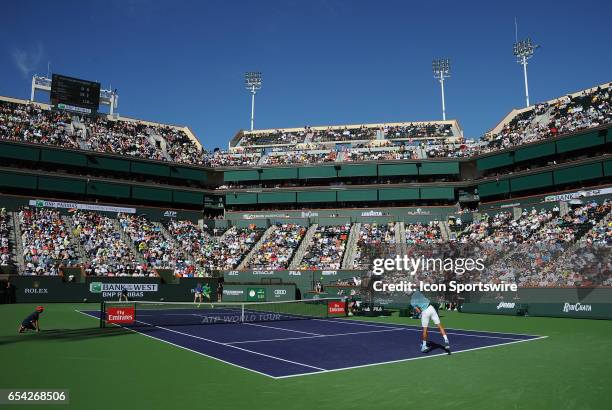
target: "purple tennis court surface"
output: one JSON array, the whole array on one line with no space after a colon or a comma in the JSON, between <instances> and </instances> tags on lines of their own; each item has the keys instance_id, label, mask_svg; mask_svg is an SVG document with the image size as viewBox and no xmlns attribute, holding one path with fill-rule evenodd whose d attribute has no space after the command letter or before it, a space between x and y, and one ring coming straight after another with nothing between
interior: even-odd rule
<instances>
[{"instance_id":1,"label":"purple tennis court surface","mask_svg":"<svg viewBox=\"0 0 612 410\"><path fill-rule=\"evenodd\" d=\"M142 334L226 363L274 378L281 378L320 373L437 356L447 354L444 350L435 347L435 343L443 343L438 330L430 329L430 341L434 342L434 347L427 355L420 352L420 327L369 322L346 319L310 319L259 323L136 327L129 329ZM544 336L447 329L453 353L540 339ZM82 311L87 315L98 318L99 311Z\"/></svg>"}]
</instances>

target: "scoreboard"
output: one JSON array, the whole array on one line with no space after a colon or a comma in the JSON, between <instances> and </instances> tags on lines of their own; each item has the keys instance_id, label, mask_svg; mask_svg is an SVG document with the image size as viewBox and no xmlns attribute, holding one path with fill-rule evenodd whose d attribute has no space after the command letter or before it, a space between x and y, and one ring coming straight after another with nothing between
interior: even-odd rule
<instances>
[{"instance_id":1,"label":"scoreboard","mask_svg":"<svg viewBox=\"0 0 612 410\"><path fill-rule=\"evenodd\" d=\"M99 107L100 93L100 83L70 77L57 74L52 74L52 80L50 97L52 106L90 113L97 111Z\"/></svg>"}]
</instances>

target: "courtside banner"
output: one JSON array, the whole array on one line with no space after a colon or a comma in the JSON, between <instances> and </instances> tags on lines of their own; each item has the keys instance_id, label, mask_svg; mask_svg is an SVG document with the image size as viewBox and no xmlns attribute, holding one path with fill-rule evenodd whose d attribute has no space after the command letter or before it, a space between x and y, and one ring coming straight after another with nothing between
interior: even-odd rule
<instances>
[{"instance_id":1,"label":"courtside banner","mask_svg":"<svg viewBox=\"0 0 612 410\"><path fill-rule=\"evenodd\" d=\"M107 307L106 314L106 322L116 324L133 324L135 319L135 307Z\"/></svg>"},{"instance_id":2,"label":"courtside banner","mask_svg":"<svg viewBox=\"0 0 612 410\"><path fill-rule=\"evenodd\" d=\"M330 301L332 302L328 302L328 314L345 314L346 309L344 308L346 307L345 302L337 301Z\"/></svg>"}]
</instances>

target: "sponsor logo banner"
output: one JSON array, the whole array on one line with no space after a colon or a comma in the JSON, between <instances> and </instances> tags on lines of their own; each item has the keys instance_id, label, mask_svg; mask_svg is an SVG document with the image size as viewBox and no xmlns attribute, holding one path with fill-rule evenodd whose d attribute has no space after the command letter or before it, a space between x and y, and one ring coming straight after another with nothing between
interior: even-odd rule
<instances>
[{"instance_id":1,"label":"sponsor logo banner","mask_svg":"<svg viewBox=\"0 0 612 410\"><path fill-rule=\"evenodd\" d=\"M158 292L158 284L144 283L136 284L124 283L91 282L88 290L92 293L101 294L102 298L114 298L119 296L123 290L126 290L129 298L143 298L146 292Z\"/></svg>"},{"instance_id":2,"label":"sponsor logo banner","mask_svg":"<svg viewBox=\"0 0 612 410\"><path fill-rule=\"evenodd\" d=\"M230 296L240 296L244 294L244 291L242 290L228 289L223 289L223 295Z\"/></svg>"},{"instance_id":3,"label":"sponsor logo banner","mask_svg":"<svg viewBox=\"0 0 612 410\"><path fill-rule=\"evenodd\" d=\"M111 206L98 205L94 204L85 204L69 202L54 201L40 200L29 200L29 206L52 208L73 209L77 209L93 211L98 211L118 213L124 213L135 214L137 210L134 208Z\"/></svg>"},{"instance_id":4,"label":"sponsor logo banner","mask_svg":"<svg viewBox=\"0 0 612 410\"><path fill-rule=\"evenodd\" d=\"M583 197L589 197L603 195L612 193L612 187L606 187L608 188L580 191L563 194L546 196L544 199L545 202L566 201Z\"/></svg>"},{"instance_id":5,"label":"sponsor logo banner","mask_svg":"<svg viewBox=\"0 0 612 410\"><path fill-rule=\"evenodd\" d=\"M262 302L266 300L266 289L264 288L247 288L247 301L255 301Z\"/></svg>"},{"instance_id":6,"label":"sponsor logo banner","mask_svg":"<svg viewBox=\"0 0 612 410\"><path fill-rule=\"evenodd\" d=\"M274 289L273 294L275 298L280 298L287 295L287 290L285 289Z\"/></svg>"},{"instance_id":7,"label":"sponsor logo banner","mask_svg":"<svg viewBox=\"0 0 612 410\"><path fill-rule=\"evenodd\" d=\"M574 304L571 304L566 302L563 306L563 309L562 309L564 313L573 312L591 312L592 310L592 305L588 304L582 304L578 302Z\"/></svg>"},{"instance_id":8,"label":"sponsor logo banner","mask_svg":"<svg viewBox=\"0 0 612 410\"><path fill-rule=\"evenodd\" d=\"M497 306L496 308L497 310L504 309L514 309L516 305L514 302L500 302Z\"/></svg>"},{"instance_id":9,"label":"sponsor logo banner","mask_svg":"<svg viewBox=\"0 0 612 410\"><path fill-rule=\"evenodd\" d=\"M106 311L106 323L123 324L130 324L134 323L135 319L135 307L108 307Z\"/></svg>"},{"instance_id":10,"label":"sponsor logo banner","mask_svg":"<svg viewBox=\"0 0 612 410\"><path fill-rule=\"evenodd\" d=\"M328 314L345 314L345 302L339 301L332 301L328 302Z\"/></svg>"}]
</instances>

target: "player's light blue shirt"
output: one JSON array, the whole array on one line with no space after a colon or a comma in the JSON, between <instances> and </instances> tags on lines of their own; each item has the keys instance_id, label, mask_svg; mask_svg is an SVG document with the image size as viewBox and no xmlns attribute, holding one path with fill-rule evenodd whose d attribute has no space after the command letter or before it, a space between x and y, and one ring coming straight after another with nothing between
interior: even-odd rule
<instances>
[{"instance_id":1,"label":"player's light blue shirt","mask_svg":"<svg viewBox=\"0 0 612 410\"><path fill-rule=\"evenodd\" d=\"M423 295L420 291L415 291L412 295L411 300L411 304L413 307L417 307L422 311L424 311L430 304L430 300Z\"/></svg>"}]
</instances>

